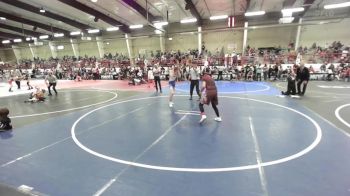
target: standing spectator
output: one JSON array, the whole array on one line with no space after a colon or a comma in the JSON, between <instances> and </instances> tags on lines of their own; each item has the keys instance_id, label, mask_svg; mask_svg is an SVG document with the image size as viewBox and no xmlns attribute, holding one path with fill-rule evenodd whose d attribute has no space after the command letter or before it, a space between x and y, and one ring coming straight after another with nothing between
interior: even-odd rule
<instances>
[{"instance_id":1,"label":"standing spectator","mask_svg":"<svg viewBox=\"0 0 350 196\"><path fill-rule=\"evenodd\" d=\"M224 67L223 66L219 66L218 71L218 75L217 80L220 81L218 80L223 80L223 73Z\"/></svg>"},{"instance_id":2,"label":"standing spectator","mask_svg":"<svg viewBox=\"0 0 350 196\"><path fill-rule=\"evenodd\" d=\"M266 63L263 68L264 81L266 81L268 77L268 68Z\"/></svg>"},{"instance_id":3,"label":"standing spectator","mask_svg":"<svg viewBox=\"0 0 350 196\"><path fill-rule=\"evenodd\" d=\"M163 66L162 68L162 71L165 75L165 80L169 80L169 68L168 66L166 70Z\"/></svg>"},{"instance_id":4,"label":"standing spectator","mask_svg":"<svg viewBox=\"0 0 350 196\"><path fill-rule=\"evenodd\" d=\"M261 81L261 78L263 77L261 77L263 70L260 64L258 66L257 64L256 71L256 79L257 81Z\"/></svg>"},{"instance_id":5,"label":"standing spectator","mask_svg":"<svg viewBox=\"0 0 350 196\"><path fill-rule=\"evenodd\" d=\"M327 62L326 62L320 66L320 71L322 72L326 72L326 68Z\"/></svg>"},{"instance_id":6,"label":"standing spectator","mask_svg":"<svg viewBox=\"0 0 350 196\"><path fill-rule=\"evenodd\" d=\"M149 68L147 72L147 76L148 88L150 88L150 85L154 85L153 84L154 77L153 72L151 68Z\"/></svg>"},{"instance_id":7,"label":"standing spectator","mask_svg":"<svg viewBox=\"0 0 350 196\"><path fill-rule=\"evenodd\" d=\"M93 80L97 80L98 78L98 65L96 65L93 69L92 67Z\"/></svg>"},{"instance_id":8,"label":"standing spectator","mask_svg":"<svg viewBox=\"0 0 350 196\"><path fill-rule=\"evenodd\" d=\"M275 72L277 73L277 77L280 81L281 77L281 76L283 72L282 65L279 63L278 63L275 68Z\"/></svg>"}]
</instances>

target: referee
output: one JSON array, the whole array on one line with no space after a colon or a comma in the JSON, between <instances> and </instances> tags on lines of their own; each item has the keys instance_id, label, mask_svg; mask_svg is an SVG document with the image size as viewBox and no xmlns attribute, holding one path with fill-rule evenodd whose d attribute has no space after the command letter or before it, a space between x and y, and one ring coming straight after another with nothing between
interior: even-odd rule
<instances>
[{"instance_id":1,"label":"referee","mask_svg":"<svg viewBox=\"0 0 350 196\"><path fill-rule=\"evenodd\" d=\"M47 85L49 93L48 95L50 96L52 95L51 92L51 86L52 86L55 93L57 95L56 87L55 89L57 82L57 80L56 75L55 77L52 73L52 71L50 71L48 76L45 79L45 81Z\"/></svg>"},{"instance_id":2,"label":"referee","mask_svg":"<svg viewBox=\"0 0 350 196\"><path fill-rule=\"evenodd\" d=\"M192 100L192 98L194 87L196 87L196 91L198 96L199 96L199 100L201 95L200 96L199 85L199 80L200 78L199 71L196 64L192 64L192 68L189 71L189 79L191 83L190 84L190 100Z\"/></svg>"}]
</instances>

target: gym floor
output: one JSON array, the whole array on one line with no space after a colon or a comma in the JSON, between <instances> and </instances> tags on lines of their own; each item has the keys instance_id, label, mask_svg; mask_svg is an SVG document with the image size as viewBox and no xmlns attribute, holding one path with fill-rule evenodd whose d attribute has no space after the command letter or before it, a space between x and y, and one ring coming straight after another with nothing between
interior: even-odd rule
<instances>
[{"instance_id":1,"label":"gym floor","mask_svg":"<svg viewBox=\"0 0 350 196\"><path fill-rule=\"evenodd\" d=\"M158 94L146 85L136 86L129 86L123 81L58 81L58 95L49 97L42 103L23 103L28 97L26 90L16 91L9 97L4 82L0 87L1 94L0 107L9 107L14 130L0 133L0 183L13 188L27 187L29 193L40 195L101 195L140 196L189 195L193 196L214 195L267 195L271 196L308 195L350 195L350 152L350 83L311 81L305 95L300 98L280 97L280 91L286 89L286 82L217 82L219 93L219 108L223 121L218 123L212 119L216 116L211 107L205 107L208 118L204 123L199 124L199 114L197 97L189 101L189 82L177 83L173 109L168 107L168 87L163 83L163 94ZM0 193L10 195L7 189L1 188ZM43 81L32 81L39 84Z\"/></svg>"}]
</instances>

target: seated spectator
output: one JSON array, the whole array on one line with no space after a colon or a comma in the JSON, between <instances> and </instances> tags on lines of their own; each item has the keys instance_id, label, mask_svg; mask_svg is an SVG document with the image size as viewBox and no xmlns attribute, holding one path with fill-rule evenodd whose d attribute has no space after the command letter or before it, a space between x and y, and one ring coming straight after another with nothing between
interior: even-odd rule
<instances>
[{"instance_id":1,"label":"seated spectator","mask_svg":"<svg viewBox=\"0 0 350 196\"><path fill-rule=\"evenodd\" d=\"M81 77L80 73L77 73L75 76L75 80L73 81L80 82L82 81L82 77Z\"/></svg>"},{"instance_id":2,"label":"seated spectator","mask_svg":"<svg viewBox=\"0 0 350 196\"><path fill-rule=\"evenodd\" d=\"M328 69L327 74L326 80L328 81L332 81L334 79L335 75L332 69Z\"/></svg>"},{"instance_id":3,"label":"seated spectator","mask_svg":"<svg viewBox=\"0 0 350 196\"><path fill-rule=\"evenodd\" d=\"M313 67L311 66L313 65L310 65L309 70L310 73L315 73L315 71Z\"/></svg>"},{"instance_id":4,"label":"seated spectator","mask_svg":"<svg viewBox=\"0 0 350 196\"><path fill-rule=\"evenodd\" d=\"M132 73L129 78L129 80L128 84L131 85L140 85L141 84L141 80L139 79L135 73Z\"/></svg>"}]
</instances>

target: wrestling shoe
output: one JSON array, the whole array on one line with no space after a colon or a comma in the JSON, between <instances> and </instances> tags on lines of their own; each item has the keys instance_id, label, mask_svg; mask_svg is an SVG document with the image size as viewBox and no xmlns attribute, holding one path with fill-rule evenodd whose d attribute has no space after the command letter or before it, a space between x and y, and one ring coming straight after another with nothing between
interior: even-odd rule
<instances>
[{"instance_id":1,"label":"wrestling shoe","mask_svg":"<svg viewBox=\"0 0 350 196\"><path fill-rule=\"evenodd\" d=\"M200 120L199 123L201 123L208 117L206 115L202 115Z\"/></svg>"},{"instance_id":2,"label":"wrestling shoe","mask_svg":"<svg viewBox=\"0 0 350 196\"><path fill-rule=\"evenodd\" d=\"M215 117L214 120L220 122L222 121L222 118L220 117Z\"/></svg>"}]
</instances>

